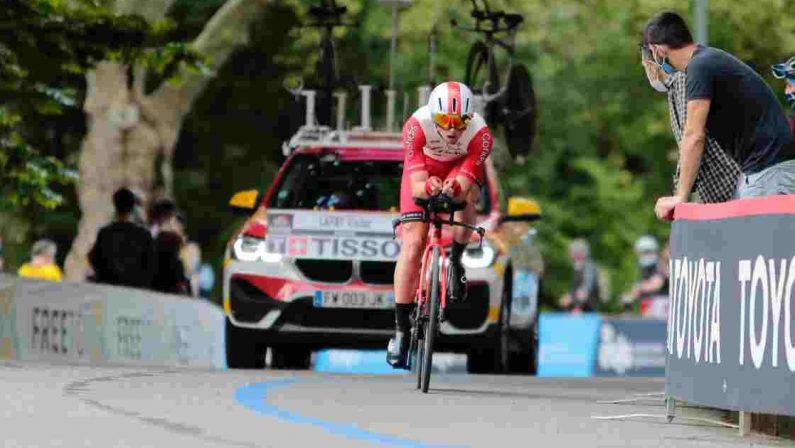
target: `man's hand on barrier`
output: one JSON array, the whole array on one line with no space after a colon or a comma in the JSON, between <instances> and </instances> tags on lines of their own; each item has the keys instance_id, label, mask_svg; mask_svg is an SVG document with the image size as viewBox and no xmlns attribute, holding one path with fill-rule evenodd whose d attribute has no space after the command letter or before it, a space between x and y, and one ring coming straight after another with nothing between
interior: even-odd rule
<instances>
[{"instance_id":1,"label":"man's hand on barrier","mask_svg":"<svg viewBox=\"0 0 795 448\"><path fill-rule=\"evenodd\" d=\"M668 221L672 221L674 217L674 213L675 207L679 204L684 202L681 198L674 196L669 196L667 197L662 197L657 200L655 207L655 213L658 219Z\"/></svg>"}]
</instances>

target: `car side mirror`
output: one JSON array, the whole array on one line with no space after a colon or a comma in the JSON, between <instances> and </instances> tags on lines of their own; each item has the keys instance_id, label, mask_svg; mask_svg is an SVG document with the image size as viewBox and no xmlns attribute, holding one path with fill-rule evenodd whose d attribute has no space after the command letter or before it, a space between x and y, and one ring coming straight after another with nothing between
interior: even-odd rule
<instances>
[{"instance_id":1,"label":"car side mirror","mask_svg":"<svg viewBox=\"0 0 795 448\"><path fill-rule=\"evenodd\" d=\"M510 197L508 201L507 213L501 218L501 222L529 222L539 220L541 217L541 209L537 201L533 199L524 197Z\"/></svg>"},{"instance_id":2,"label":"car side mirror","mask_svg":"<svg viewBox=\"0 0 795 448\"><path fill-rule=\"evenodd\" d=\"M229 202L229 206L234 214L240 214L249 215L257 209L259 196L259 190L252 189L238 192L233 195Z\"/></svg>"}]
</instances>

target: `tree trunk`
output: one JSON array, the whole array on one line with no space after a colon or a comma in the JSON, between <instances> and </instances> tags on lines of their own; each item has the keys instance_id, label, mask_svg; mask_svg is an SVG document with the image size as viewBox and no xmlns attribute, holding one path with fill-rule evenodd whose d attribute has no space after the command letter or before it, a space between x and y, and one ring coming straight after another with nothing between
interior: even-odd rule
<instances>
[{"instance_id":1,"label":"tree trunk","mask_svg":"<svg viewBox=\"0 0 795 448\"><path fill-rule=\"evenodd\" d=\"M107 192L115 190L122 182L123 131L114 118L129 104L129 92L127 88L127 78L124 66L116 63L102 62L87 77L87 93L84 108L88 121L89 129L81 147L79 166L80 176L77 187L79 203L82 214L77 235L65 264L66 278L70 280L83 280L88 269L86 256L92 245L98 228L109 220L113 212L111 199Z\"/></svg>"},{"instance_id":2,"label":"tree trunk","mask_svg":"<svg viewBox=\"0 0 795 448\"><path fill-rule=\"evenodd\" d=\"M160 170L166 195L171 197L173 189L173 153L183 119L213 75L193 73L183 69L181 84L165 83L150 95L144 95L145 70L137 69L133 80L129 80L127 67L118 63L102 62L87 77L88 89L84 109L88 117L88 132L82 144L79 166L80 176L77 187L80 208L82 213L77 235L65 264L65 275L68 280L83 281L89 272L87 256L95 240L98 229L110 221L113 214L112 193L123 185L136 191L148 202L155 187L157 157L163 155ZM269 0L228 0L214 15L192 45L197 52L209 60L212 73L218 70L235 50L248 42L249 27ZM162 18L174 0L117 0L115 7L117 12L142 12L147 20L152 21Z\"/></svg>"}]
</instances>

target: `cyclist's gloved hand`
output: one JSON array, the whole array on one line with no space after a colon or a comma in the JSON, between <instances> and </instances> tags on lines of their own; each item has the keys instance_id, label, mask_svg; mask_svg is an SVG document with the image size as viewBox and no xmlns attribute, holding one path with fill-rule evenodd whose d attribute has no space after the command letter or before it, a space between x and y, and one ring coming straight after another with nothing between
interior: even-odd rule
<instances>
[{"instance_id":1,"label":"cyclist's gloved hand","mask_svg":"<svg viewBox=\"0 0 795 448\"><path fill-rule=\"evenodd\" d=\"M442 190L442 182L440 178L435 176L431 176L426 180L425 187L425 193L429 196L435 196L439 194Z\"/></svg>"},{"instance_id":2,"label":"cyclist's gloved hand","mask_svg":"<svg viewBox=\"0 0 795 448\"><path fill-rule=\"evenodd\" d=\"M461 192L462 188L459 182L454 178L450 178L445 180L442 189L442 193L448 196L453 199L457 199Z\"/></svg>"}]
</instances>

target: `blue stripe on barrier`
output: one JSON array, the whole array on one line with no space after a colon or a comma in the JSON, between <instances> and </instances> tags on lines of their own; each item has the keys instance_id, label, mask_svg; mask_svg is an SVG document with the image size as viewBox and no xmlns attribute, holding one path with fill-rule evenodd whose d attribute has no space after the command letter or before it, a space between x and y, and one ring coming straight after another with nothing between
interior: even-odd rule
<instances>
[{"instance_id":1,"label":"blue stripe on barrier","mask_svg":"<svg viewBox=\"0 0 795 448\"><path fill-rule=\"evenodd\" d=\"M235 398L238 403L249 409L264 415L282 420L290 423L314 426L336 435L383 445L406 447L416 447L429 446L418 442L360 429L352 424L343 424L326 421L321 419L297 414L280 408L269 403L267 397L268 393L276 389L295 384L296 380L288 378L243 386L237 389L235 393Z\"/></svg>"}]
</instances>

